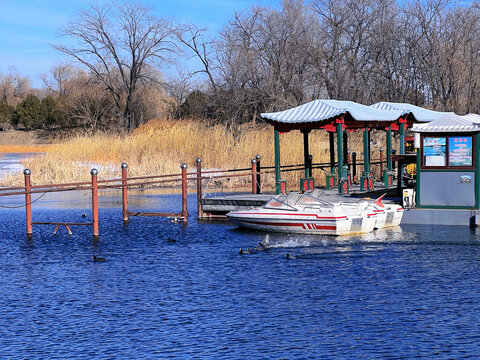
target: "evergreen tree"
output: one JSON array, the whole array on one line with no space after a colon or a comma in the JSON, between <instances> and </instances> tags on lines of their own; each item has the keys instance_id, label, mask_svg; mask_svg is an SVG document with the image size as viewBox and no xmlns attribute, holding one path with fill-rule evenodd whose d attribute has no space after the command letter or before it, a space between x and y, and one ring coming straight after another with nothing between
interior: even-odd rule
<instances>
[{"instance_id":1,"label":"evergreen tree","mask_svg":"<svg viewBox=\"0 0 480 360\"><path fill-rule=\"evenodd\" d=\"M41 101L42 113L44 114L45 120L45 124L50 126L53 125L60 124L60 111L59 111L57 102L52 96L48 96Z\"/></svg>"},{"instance_id":2,"label":"evergreen tree","mask_svg":"<svg viewBox=\"0 0 480 360\"><path fill-rule=\"evenodd\" d=\"M207 103L208 99L206 94L199 90L194 90L189 94L183 103L179 106L178 113L181 118L183 118L191 116L203 118L206 116L207 110Z\"/></svg>"},{"instance_id":3,"label":"evergreen tree","mask_svg":"<svg viewBox=\"0 0 480 360\"><path fill-rule=\"evenodd\" d=\"M0 104L0 123L13 123L13 121L14 107L4 102L3 102L1 103Z\"/></svg>"},{"instance_id":4,"label":"evergreen tree","mask_svg":"<svg viewBox=\"0 0 480 360\"><path fill-rule=\"evenodd\" d=\"M29 94L26 99L19 103L14 113L14 124L18 126L19 125L23 125L27 130L31 130L40 128L45 122L45 115L42 108L41 103L37 96Z\"/></svg>"}]
</instances>

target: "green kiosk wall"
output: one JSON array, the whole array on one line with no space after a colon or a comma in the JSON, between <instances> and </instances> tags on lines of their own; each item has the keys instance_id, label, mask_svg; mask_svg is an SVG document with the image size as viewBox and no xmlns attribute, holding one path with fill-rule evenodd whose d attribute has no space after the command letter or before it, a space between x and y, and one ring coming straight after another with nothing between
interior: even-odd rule
<instances>
[{"instance_id":1,"label":"green kiosk wall","mask_svg":"<svg viewBox=\"0 0 480 360\"><path fill-rule=\"evenodd\" d=\"M417 153L417 187L416 191L417 207L422 208L469 209L480 209L480 188L479 184L480 158L479 153L480 137L479 133L458 133L420 133L420 147Z\"/></svg>"}]
</instances>

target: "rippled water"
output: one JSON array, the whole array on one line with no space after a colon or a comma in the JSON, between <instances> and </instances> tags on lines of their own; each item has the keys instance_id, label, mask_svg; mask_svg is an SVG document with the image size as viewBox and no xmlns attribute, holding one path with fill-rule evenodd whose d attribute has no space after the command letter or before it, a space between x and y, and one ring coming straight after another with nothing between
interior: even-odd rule
<instances>
[{"instance_id":1,"label":"rippled water","mask_svg":"<svg viewBox=\"0 0 480 360\"><path fill-rule=\"evenodd\" d=\"M120 205L100 210L100 240L93 241L90 227L72 227L74 235L68 236L64 228L54 237L52 226L34 226L34 240L26 240L23 209L0 209L2 224L0 228L0 346L2 358L123 358L294 359L411 359L426 358L451 359L478 358L480 326L479 285L480 259L479 237L475 231L461 227L405 226L360 237L342 238L270 234L270 248L239 255L239 249L256 248L265 234L240 230L227 223L198 223L193 214L188 225L170 223L168 219L148 218L133 218L126 228L122 226ZM34 203L34 221L89 221L90 213L80 206L57 210L52 206L40 206ZM147 195L148 201L134 204L151 210L152 204L160 211L178 210L179 195ZM93 262L94 255L106 258L105 262ZM192 195L190 212L196 214Z\"/></svg>"}]
</instances>

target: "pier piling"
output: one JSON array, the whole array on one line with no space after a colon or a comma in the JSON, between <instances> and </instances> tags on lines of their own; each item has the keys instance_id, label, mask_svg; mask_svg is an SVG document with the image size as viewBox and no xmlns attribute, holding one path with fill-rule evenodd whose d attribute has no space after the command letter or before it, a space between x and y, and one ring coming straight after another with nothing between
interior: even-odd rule
<instances>
[{"instance_id":1,"label":"pier piling","mask_svg":"<svg viewBox=\"0 0 480 360\"><path fill-rule=\"evenodd\" d=\"M203 214L201 199L202 197L202 177L201 172L202 174L202 168L201 164L202 160L201 158L197 158L196 160L197 178L196 176L197 196L197 214L199 219L202 218Z\"/></svg>"},{"instance_id":2,"label":"pier piling","mask_svg":"<svg viewBox=\"0 0 480 360\"><path fill-rule=\"evenodd\" d=\"M251 161L252 167L252 194L256 194L257 192L257 186L256 182L257 178L256 167L256 159L252 159Z\"/></svg>"},{"instance_id":3,"label":"pier piling","mask_svg":"<svg viewBox=\"0 0 480 360\"><path fill-rule=\"evenodd\" d=\"M122 173L122 208L123 220L124 224L128 223L129 218L128 217L128 202L127 175L127 170L128 166L126 163L122 163L121 167Z\"/></svg>"},{"instance_id":4,"label":"pier piling","mask_svg":"<svg viewBox=\"0 0 480 360\"><path fill-rule=\"evenodd\" d=\"M256 179L256 183L257 187L256 192L257 194L261 194L261 181L260 177L261 167L261 155L257 154L255 158L256 160L256 173L257 171Z\"/></svg>"},{"instance_id":5,"label":"pier piling","mask_svg":"<svg viewBox=\"0 0 480 360\"><path fill-rule=\"evenodd\" d=\"M188 222L188 218L187 199L187 169L188 165L186 163L182 163L181 165L182 173L182 211L181 215L185 224Z\"/></svg>"},{"instance_id":6,"label":"pier piling","mask_svg":"<svg viewBox=\"0 0 480 360\"><path fill-rule=\"evenodd\" d=\"M99 236L99 231L98 208L98 182L97 180L98 170L94 168L91 171L92 196L92 207L93 231L93 235L94 239L98 238Z\"/></svg>"},{"instance_id":7,"label":"pier piling","mask_svg":"<svg viewBox=\"0 0 480 360\"><path fill-rule=\"evenodd\" d=\"M30 238L33 236L32 217L31 192L30 194L31 188L31 181L30 177L31 173L30 169L26 169L24 170L25 192L25 197L26 219L26 223L27 237Z\"/></svg>"}]
</instances>

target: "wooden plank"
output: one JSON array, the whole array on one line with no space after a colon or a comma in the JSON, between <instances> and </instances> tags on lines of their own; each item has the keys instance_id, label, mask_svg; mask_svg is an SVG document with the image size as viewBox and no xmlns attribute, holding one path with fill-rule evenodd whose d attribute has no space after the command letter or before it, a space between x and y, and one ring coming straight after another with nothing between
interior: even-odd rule
<instances>
[{"instance_id":1,"label":"wooden plank","mask_svg":"<svg viewBox=\"0 0 480 360\"><path fill-rule=\"evenodd\" d=\"M56 225L61 226L59 225L67 226L71 226L90 225L90 226L94 224L92 223L79 223L53 222L32 222L33 225Z\"/></svg>"},{"instance_id":2,"label":"wooden plank","mask_svg":"<svg viewBox=\"0 0 480 360\"><path fill-rule=\"evenodd\" d=\"M182 214L180 213L171 213L153 212L128 212L128 216L134 216L153 217L182 217Z\"/></svg>"}]
</instances>

